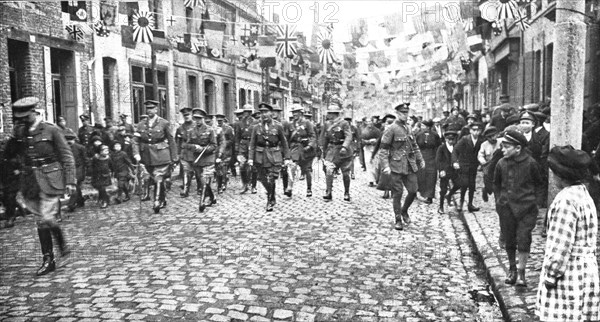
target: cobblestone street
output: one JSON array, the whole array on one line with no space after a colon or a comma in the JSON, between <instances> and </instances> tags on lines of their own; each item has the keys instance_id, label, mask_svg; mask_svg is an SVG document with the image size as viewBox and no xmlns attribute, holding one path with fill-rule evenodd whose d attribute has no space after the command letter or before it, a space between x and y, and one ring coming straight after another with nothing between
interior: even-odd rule
<instances>
[{"instance_id":1,"label":"cobblestone street","mask_svg":"<svg viewBox=\"0 0 600 322\"><path fill-rule=\"evenodd\" d=\"M278 188L278 202L273 213L264 212L264 192L261 187L257 195L238 195L239 182L233 179L229 189L219 197L217 205L198 214L196 197L179 198L179 182L175 183L168 197L168 205L158 216L152 213L150 202L140 203L137 196L130 202L101 210L93 201L62 222L74 252L67 265L46 276L33 276L41 261L33 217L19 218L15 228L1 230L2 256L0 275L0 315L4 321L146 320L235 321L287 320L292 321L502 321L498 307L474 300L473 291L486 287L463 224L457 215L438 215L436 205L428 206L416 201L410 211L414 222L401 233L392 229L391 200L381 199L382 192L367 187L364 172L360 171L353 182L351 203L342 201L341 178L336 179L333 202L326 203L321 198L323 182L316 183L313 198L305 198L305 181L298 181L292 200L282 195L280 181Z\"/></svg>"}]
</instances>

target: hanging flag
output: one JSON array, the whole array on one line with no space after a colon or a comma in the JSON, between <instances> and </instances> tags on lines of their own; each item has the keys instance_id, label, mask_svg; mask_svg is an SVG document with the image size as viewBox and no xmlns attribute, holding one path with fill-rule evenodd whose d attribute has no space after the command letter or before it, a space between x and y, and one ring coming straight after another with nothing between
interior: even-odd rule
<instances>
[{"instance_id":1,"label":"hanging flag","mask_svg":"<svg viewBox=\"0 0 600 322\"><path fill-rule=\"evenodd\" d=\"M256 46L258 38L258 26L255 24L244 24L241 30L241 33L240 40L242 44L243 45L247 47L252 47Z\"/></svg>"},{"instance_id":2,"label":"hanging flag","mask_svg":"<svg viewBox=\"0 0 600 322\"><path fill-rule=\"evenodd\" d=\"M126 26L122 25L121 28L121 40L122 46L126 48L135 49L136 47L136 43L133 38L133 27L131 26Z\"/></svg>"},{"instance_id":3,"label":"hanging flag","mask_svg":"<svg viewBox=\"0 0 600 322\"><path fill-rule=\"evenodd\" d=\"M276 50L277 54L281 57L285 57L290 58L297 54L296 46L297 44L297 39L295 35L296 25L289 25L281 26L277 25L278 36L276 39Z\"/></svg>"},{"instance_id":4,"label":"hanging flag","mask_svg":"<svg viewBox=\"0 0 600 322\"><path fill-rule=\"evenodd\" d=\"M133 14L133 37L134 41L139 42L144 42L149 43L153 41L153 36L152 31L154 27L154 18L152 13L143 11Z\"/></svg>"},{"instance_id":5,"label":"hanging flag","mask_svg":"<svg viewBox=\"0 0 600 322\"><path fill-rule=\"evenodd\" d=\"M110 33L109 29L108 28L104 22L104 20L99 20L94 24L94 28L96 32L96 34L100 37L108 37Z\"/></svg>"},{"instance_id":6,"label":"hanging flag","mask_svg":"<svg viewBox=\"0 0 600 322\"><path fill-rule=\"evenodd\" d=\"M510 19L514 19L516 18L518 9L517 8L518 6L515 0L499 0L499 3L497 20Z\"/></svg>"},{"instance_id":7,"label":"hanging flag","mask_svg":"<svg viewBox=\"0 0 600 322\"><path fill-rule=\"evenodd\" d=\"M203 0L185 0L184 3L185 7L192 8L196 7L200 7L202 9L206 8L205 7L205 1Z\"/></svg>"},{"instance_id":8,"label":"hanging flag","mask_svg":"<svg viewBox=\"0 0 600 322\"><path fill-rule=\"evenodd\" d=\"M463 28L465 32L467 32L473 29L474 25L473 24L473 18L468 18L463 21Z\"/></svg>"},{"instance_id":9,"label":"hanging flag","mask_svg":"<svg viewBox=\"0 0 600 322\"><path fill-rule=\"evenodd\" d=\"M317 37L317 49L319 56L319 60L321 64L325 64L327 65L331 63L335 62L335 55L332 47L332 43L331 34L321 32Z\"/></svg>"},{"instance_id":10,"label":"hanging flag","mask_svg":"<svg viewBox=\"0 0 600 322\"><path fill-rule=\"evenodd\" d=\"M86 1L69 1L68 4L68 11L70 16L70 20L73 21L87 21L88 15L86 7Z\"/></svg>"},{"instance_id":11,"label":"hanging flag","mask_svg":"<svg viewBox=\"0 0 600 322\"><path fill-rule=\"evenodd\" d=\"M517 21L516 21L518 26L521 31L523 31L530 27L530 26L527 15L523 14L519 11L517 11L518 15Z\"/></svg>"},{"instance_id":12,"label":"hanging flag","mask_svg":"<svg viewBox=\"0 0 600 322\"><path fill-rule=\"evenodd\" d=\"M80 28L80 26L75 24L70 24L72 25L67 25L65 28L71 37L71 38L77 40L75 41L79 41L83 39L83 33Z\"/></svg>"},{"instance_id":13,"label":"hanging flag","mask_svg":"<svg viewBox=\"0 0 600 322\"><path fill-rule=\"evenodd\" d=\"M483 50L483 42L482 38L480 34L476 33L477 32L473 30L467 33L467 47L468 45L470 51L473 52L479 51Z\"/></svg>"},{"instance_id":14,"label":"hanging flag","mask_svg":"<svg viewBox=\"0 0 600 322\"><path fill-rule=\"evenodd\" d=\"M201 52L202 48L207 47L207 42L203 35L201 35L194 37L190 37L191 52L194 53L198 54Z\"/></svg>"}]
</instances>

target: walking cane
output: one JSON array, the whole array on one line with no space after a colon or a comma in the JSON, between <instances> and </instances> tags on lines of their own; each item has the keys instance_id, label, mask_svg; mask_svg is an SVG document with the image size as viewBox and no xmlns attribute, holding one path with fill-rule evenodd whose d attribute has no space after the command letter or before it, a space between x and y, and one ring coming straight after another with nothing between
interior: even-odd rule
<instances>
[{"instance_id":1,"label":"walking cane","mask_svg":"<svg viewBox=\"0 0 600 322\"><path fill-rule=\"evenodd\" d=\"M199 203L199 211L203 211L202 206L204 205L204 201L206 189L206 183L203 183L202 191L201 196ZM207 148L206 146L200 153L198 157L194 160L193 165L195 166L199 161L203 155ZM200 181L202 181L202 178L200 178Z\"/></svg>"}]
</instances>

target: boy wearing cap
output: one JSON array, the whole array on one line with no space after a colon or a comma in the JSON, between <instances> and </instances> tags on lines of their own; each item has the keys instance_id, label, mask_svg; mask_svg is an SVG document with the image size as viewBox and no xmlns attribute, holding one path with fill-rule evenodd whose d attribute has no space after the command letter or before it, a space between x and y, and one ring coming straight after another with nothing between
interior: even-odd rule
<instances>
[{"instance_id":1,"label":"boy wearing cap","mask_svg":"<svg viewBox=\"0 0 600 322\"><path fill-rule=\"evenodd\" d=\"M76 137L74 133L70 133L65 135L67 141L71 148L74 157L76 170L76 193L71 194L70 198L67 204L67 210L72 213L76 207L83 207L85 201L82 195L81 189L81 185L85 179L86 169L88 165L87 151L84 146L76 142Z\"/></svg>"},{"instance_id":2,"label":"boy wearing cap","mask_svg":"<svg viewBox=\"0 0 600 322\"><path fill-rule=\"evenodd\" d=\"M500 219L501 233L505 240L505 248L509 262L509 272L505 283L526 287L525 270L530 251L531 239L531 232L535 228L538 211L536 200L536 193L542 183L542 179L537 162L526 152L527 141L523 134L515 130L506 130L502 144L502 149L504 156L496 166L494 174L494 188L496 192L496 208ZM518 251L518 267L516 260L516 251Z\"/></svg>"},{"instance_id":3,"label":"boy wearing cap","mask_svg":"<svg viewBox=\"0 0 600 322\"><path fill-rule=\"evenodd\" d=\"M527 147L532 157L538 162L544 182L543 187L539 190L538 201L538 205L543 208L545 208L547 203L547 194L548 186L547 182L548 172L547 159L549 151L549 133L533 131L539 121L532 111L524 111L520 116L520 126L523 130L523 133L528 142Z\"/></svg>"},{"instance_id":4,"label":"boy wearing cap","mask_svg":"<svg viewBox=\"0 0 600 322\"><path fill-rule=\"evenodd\" d=\"M172 163L178 162L179 158L177 152L177 147L170 131L170 122L157 115L158 102L150 100L144 103L149 119L140 121L137 127L137 134L133 141L133 151L135 160L144 164L146 168L151 175L154 182L154 200L153 209L154 213L159 213L161 208L166 206L165 178L170 174L170 167Z\"/></svg>"},{"instance_id":5,"label":"boy wearing cap","mask_svg":"<svg viewBox=\"0 0 600 322\"><path fill-rule=\"evenodd\" d=\"M410 206L416 197L418 189L418 182L416 173L425 167L425 162L411 130L407 123L410 103L402 103L395 107L397 119L384 133L381 140L381 155L383 172L392 175L393 208L395 217L395 230L403 230L403 222L408 225L411 221L408 212ZM402 205L402 197L403 187L407 189L407 195Z\"/></svg>"},{"instance_id":6,"label":"boy wearing cap","mask_svg":"<svg viewBox=\"0 0 600 322\"><path fill-rule=\"evenodd\" d=\"M216 114L217 124L217 134L222 137L222 141L217 153L216 166L216 176L218 193L221 194L226 190L228 182L228 176L227 176L231 158L233 154L233 149L234 133L233 128L226 123L225 122L226 117L222 114Z\"/></svg>"},{"instance_id":7,"label":"boy wearing cap","mask_svg":"<svg viewBox=\"0 0 600 322\"><path fill-rule=\"evenodd\" d=\"M91 163L92 169L92 179L91 184L98 192L98 199L100 203L100 208L106 208L109 203L109 197L106 191L107 186L111 185L111 162L109 154L109 149L107 145L102 145L100 149L100 153L95 155L92 159Z\"/></svg>"},{"instance_id":8,"label":"boy wearing cap","mask_svg":"<svg viewBox=\"0 0 600 322\"><path fill-rule=\"evenodd\" d=\"M62 257L67 257L69 253L62 231L55 219L60 210L60 196L67 192L72 195L76 192L75 165L73 154L60 129L55 125L44 122L38 118L34 110L39 105L39 100L34 97L25 97L13 103L13 119L15 123L14 133L18 148L12 156L8 154L8 158L16 157L22 160L20 183L20 202L24 208L36 215L36 219L43 258L43 263L37 272L37 276L47 274L56 268L53 250L53 236L57 241Z\"/></svg>"},{"instance_id":9,"label":"boy wearing cap","mask_svg":"<svg viewBox=\"0 0 600 322\"><path fill-rule=\"evenodd\" d=\"M195 159L193 152L182 148L184 143L189 143L192 134L196 125L192 117L192 108L185 107L179 110L183 117L184 121L176 130L175 141L177 145L178 154L180 159L183 187L183 191L179 194L183 198L188 197L194 170L192 164ZM198 189L200 189L200 185L198 185Z\"/></svg>"},{"instance_id":10,"label":"boy wearing cap","mask_svg":"<svg viewBox=\"0 0 600 322\"><path fill-rule=\"evenodd\" d=\"M456 182L456 172L452 165L452 152L453 152L457 137L457 131L452 128L448 128L445 132L444 137L445 142L439 146L436 152L436 163L440 178L440 198L438 212L440 214L444 214L444 201L447 200L449 206L451 206L453 196L459 188ZM448 192L450 181L453 183L449 193Z\"/></svg>"},{"instance_id":11,"label":"boy wearing cap","mask_svg":"<svg viewBox=\"0 0 600 322\"><path fill-rule=\"evenodd\" d=\"M482 143L480 149L478 153L478 160L482 168L483 175L484 181L484 187L482 191L482 198L484 202L488 202L488 195L493 193L493 183L492 181L493 171L489 171L493 155L498 150L502 148L501 143L497 138L498 134L497 130L494 126L490 126L483 131L483 137L487 140Z\"/></svg>"},{"instance_id":12,"label":"boy wearing cap","mask_svg":"<svg viewBox=\"0 0 600 322\"><path fill-rule=\"evenodd\" d=\"M133 165L126 152L122 150L121 142L115 142L113 145L113 152L110 156L111 164L111 169L117 181L117 197L116 202L118 203L125 202L130 200L129 191L129 185L130 173L133 173ZM126 198L122 199L122 194L124 194Z\"/></svg>"},{"instance_id":13,"label":"boy wearing cap","mask_svg":"<svg viewBox=\"0 0 600 322\"><path fill-rule=\"evenodd\" d=\"M276 181L283 165L287 166L290 162L290 154L288 145L282 125L273 121L271 114L273 107L266 103L259 103L259 109L261 112L261 121L253 127L249 146L248 159L248 163L251 167L256 163L260 179L267 193L267 200L266 211L272 211L276 201Z\"/></svg>"},{"instance_id":14,"label":"boy wearing cap","mask_svg":"<svg viewBox=\"0 0 600 322\"><path fill-rule=\"evenodd\" d=\"M244 194L252 187L252 193L255 193L255 185L253 181L254 173L252 167L247 164L248 156L248 150L252 131L252 127L256 121L251 115L254 109L250 104L245 104L243 107L243 114L239 120L235 125L234 129L235 135L235 154L240 165L241 178L243 186L243 190L239 194Z\"/></svg>"},{"instance_id":15,"label":"boy wearing cap","mask_svg":"<svg viewBox=\"0 0 600 322\"><path fill-rule=\"evenodd\" d=\"M462 212L464 203L465 195L468 189L468 212L474 212L479 211L479 208L473 205L477 172L479 166L479 162L477 158L479 150L483 141L480 136L482 124L475 122L470 125L470 134L460 139L453 150L452 156L453 166L455 170L458 170L458 179L461 190L460 203L458 211Z\"/></svg>"}]
</instances>

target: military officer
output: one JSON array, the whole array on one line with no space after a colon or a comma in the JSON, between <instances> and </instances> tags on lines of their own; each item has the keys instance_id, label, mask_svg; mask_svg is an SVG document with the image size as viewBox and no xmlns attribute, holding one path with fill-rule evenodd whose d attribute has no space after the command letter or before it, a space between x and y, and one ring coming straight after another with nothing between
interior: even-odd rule
<instances>
[{"instance_id":1,"label":"military officer","mask_svg":"<svg viewBox=\"0 0 600 322\"><path fill-rule=\"evenodd\" d=\"M250 167L247 162L248 158L248 149L250 141L252 128L256 120L251 115L253 112L253 107L249 104L244 104L243 109L244 113L236 124L234 129L235 133L235 154L240 165L241 179L242 179L243 189L240 194L246 193L251 188L253 172L251 165ZM252 193L256 193L255 186L252 189Z\"/></svg>"},{"instance_id":2,"label":"military officer","mask_svg":"<svg viewBox=\"0 0 600 322\"><path fill-rule=\"evenodd\" d=\"M351 179L355 179L355 171L354 160L356 157L358 153L359 147L359 135L358 128L354 125L352 123L352 113L347 113L344 117L345 120L350 124L352 135L351 147L354 154L352 159L351 172Z\"/></svg>"},{"instance_id":3,"label":"military officer","mask_svg":"<svg viewBox=\"0 0 600 322\"><path fill-rule=\"evenodd\" d=\"M79 143L85 147L87 147L92 143L88 140L90 140L91 136L95 129L94 128L90 123L90 118L87 114L83 114L79 116L79 117L82 123L82 125L78 130L78 137Z\"/></svg>"},{"instance_id":4,"label":"military officer","mask_svg":"<svg viewBox=\"0 0 600 322\"><path fill-rule=\"evenodd\" d=\"M71 194L75 193L76 174L74 157L61 130L57 126L45 122L36 116L34 109L38 106L39 100L34 97L25 97L13 103L13 117L15 124L15 138L19 147L16 154L23 164L20 181L20 193L23 206L36 216L37 229L43 256L43 265L37 270L37 275L44 275L56 269L53 250L53 235L58 243L61 257L65 258L70 252L67 247L63 233L55 218L60 211L60 196L67 191Z\"/></svg>"},{"instance_id":5,"label":"military officer","mask_svg":"<svg viewBox=\"0 0 600 322\"><path fill-rule=\"evenodd\" d=\"M267 200L266 211L272 211L276 202L275 191L276 181L283 165L288 165L290 162L290 152L282 125L273 121L271 111L272 113L273 107L266 103L259 103L259 109L261 112L261 121L254 126L252 133L249 147L248 162L251 166L256 164L261 182L267 192Z\"/></svg>"},{"instance_id":6,"label":"military officer","mask_svg":"<svg viewBox=\"0 0 600 322\"><path fill-rule=\"evenodd\" d=\"M380 150L380 156L382 164L383 172L392 176L393 207L395 218L395 229L399 230L403 230L403 222L408 225L410 221L408 210L415 198L418 190L417 172L426 166L411 129L406 123L408 117L409 107L410 103L401 103L395 107L397 118L395 122L387 128L382 136ZM403 185L407 191L407 196L402 206L402 199Z\"/></svg>"},{"instance_id":7,"label":"military officer","mask_svg":"<svg viewBox=\"0 0 600 322\"><path fill-rule=\"evenodd\" d=\"M184 119L184 123L176 130L175 142L177 143L178 153L180 160L182 174L183 190L179 195L183 198L188 197L194 170L192 164L195 159L194 154L188 150L182 148L183 144L188 143L191 138L191 135L194 130L196 125L192 117L192 108L185 107L179 110Z\"/></svg>"},{"instance_id":8,"label":"military officer","mask_svg":"<svg viewBox=\"0 0 600 322\"><path fill-rule=\"evenodd\" d=\"M133 152L135 161L143 163L150 174L154 182L154 200L153 209L155 213L159 213L160 209L166 207L165 177L169 175L171 163L178 162L177 146L170 131L170 125L168 121L157 115L158 102L153 100L147 100L144 104L148 118L139 122L137 126L137 134L134 138L133 143Z\"/></svg>"},{"instance_id":9,"label":"military officer","mask_svg":"<svg viewBox=\"0 0 600 322\"><path fill-rule=\"evenodd\" d=\"M276 104L271 112L273 122L280 124L283 128L286 139L289 138L290 130L290 123L282 118L281 112L284 111ZM287 166L283 166L281 169L281 177L282 181L283 191L286 196L291 197L292 195L292 188L288 189L289 181L290 177Z\"/></svg>"},{"instance_id":10,"label":"military officer","mask_svg":"<svg viewBox=\"0 0 600 322\"><path fill-rule=\"evenodd\" d=\"M216 171L217 189L219 194L226 190L228 179L227 173L233 151L234 132L232 127L225 122L226 117L222 114L216 114L217 124L217 133L222 135L222 142L218 152L216 163L217 170Z\"/></svg>"},{"instance_id":11,"label":"military officer","mask_svg":"<svg viewBox=\"0 0 600 322\"><path fill-rule=\"evenodd\" d=\"M289 126L291 130L287 137L289 143L291 159L294 162L288 166L292 175L289 188L289 196L291 196L294 182L297 175L297 170L300 169L302 174L306 176L307 191L306 193L307 197L312 197L312 165L316 152L317 145L316 135L313 124L304 118L304 108L298 104L294 104L292 107L293 119Z\"/></svg>"},{"instance_id":12,"label":"military officer","mask_svg":"<svg viewBox=\"0 0 600 322\"><path fill-rule=\"evenodd\" d=\"M326 194L322 197L327 201L332 200L332 190L334 174L338 169L342 171L344 187L344 201L350 201L350 172L352 164L353 152L351 147L352 135L350 124L344 120L341 114L342 110L338 105L328 105L327 116L328 121L325 125L321 135L321 144L324 154L323 169L325 173L326 181Z\"/></svg>"},{"instance_id":13,"label":"military officer","mask_svg":"<svg viewBox=\"0 0 600 322\"><path fill-rule=\"evenodd\" d=\"M193 165L196 177L200 178L201 186L199 206L199 211L202 212L206 209L205 197L210 197L209 205L216 204L216 199L210 185L213 176L215 172L215 153L217 149L217 138L214 129L206 124L205 121L207 114L202 108L194 108L192 111L192 116L196 124L196 126L192 132L189 142L183 144L183 148L194 155Z\"/></svg>"}]
</instances>

